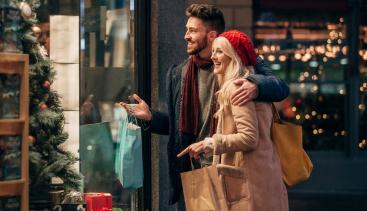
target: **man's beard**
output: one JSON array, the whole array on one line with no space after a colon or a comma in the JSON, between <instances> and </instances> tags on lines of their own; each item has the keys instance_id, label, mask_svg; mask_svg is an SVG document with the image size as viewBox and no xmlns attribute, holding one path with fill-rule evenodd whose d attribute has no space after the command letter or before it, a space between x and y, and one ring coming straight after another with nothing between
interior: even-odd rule
<instances>
[{"instance_id":1,"label":"man's beard","mask_svg":"<svg viewBox=\"0 0 367 211\"><path fill-rule=\"evenodd\" d=\"M199 53L208 46L208 43L206 39L204 40L202 41L204 42L198 42L198 47L197 47L191 51L187 53L190 55L195 55Z\"/></svg>"}]
</instances>

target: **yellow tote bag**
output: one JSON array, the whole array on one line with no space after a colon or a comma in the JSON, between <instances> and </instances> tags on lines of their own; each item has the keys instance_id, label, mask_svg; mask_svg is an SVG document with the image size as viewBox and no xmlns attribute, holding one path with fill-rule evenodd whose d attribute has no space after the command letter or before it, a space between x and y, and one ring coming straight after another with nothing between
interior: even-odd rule
<instances>
[{"instance_id":1,"label":"yellow tote bag","mask_svg":"<svg viewBox=\"0 0 367 211\"><path fill-rule=\"evenodd\" d=\"M276 147L279 157L281 165L283 175L283 179L287 186L291 186L295 185L303 181L307 180L310 176L313 169L313 165L310 159L307 154L303 148L302 141L302 126L283 121L281 120L279 115L273 103L272 105L273 111L273 122L271 132L273 141Z\"/></svg>"}]
</instances>

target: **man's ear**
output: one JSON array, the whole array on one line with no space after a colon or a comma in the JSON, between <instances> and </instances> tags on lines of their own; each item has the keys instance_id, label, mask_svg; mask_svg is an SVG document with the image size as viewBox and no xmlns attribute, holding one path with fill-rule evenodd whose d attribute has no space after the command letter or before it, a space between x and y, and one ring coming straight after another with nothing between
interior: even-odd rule
<instances>
[{"instance_id":1,"label":"man's ear","mask_svg":"<svg viewBox=\"0 0 367 211\"><path fill-rule=\"evenodd\" d=\"M210 31L208 34L209 41L212 41L210 42L214 41L214 39L218 36L218 32L216 31Z\"/></svg>"}]
</instances>

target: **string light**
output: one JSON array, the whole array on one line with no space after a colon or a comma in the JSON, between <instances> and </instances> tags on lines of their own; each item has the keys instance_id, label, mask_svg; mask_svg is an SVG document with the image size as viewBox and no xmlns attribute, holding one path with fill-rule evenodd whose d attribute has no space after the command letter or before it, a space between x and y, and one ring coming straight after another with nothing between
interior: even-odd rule
<instances>
[{"instance_id":1,"label":"string light","mask_svg":"<svg viewBox=\"0 0 367 211\"><path fill-rule=\"evenodd\" d=\"M269 55L268 58L268 60L272 62L276 60L274 59L276 59L274 55Z\"/></svg>"},{"instance_id":2,"label":"string light","mask_svg":"<svg viewBox=\"0 0 367 211\"><path fill-rule=\"evenodd\" d=\"M293 106L292 109L293 112L296 112L297 108L296 110L296 107Z\"/></svg>"},{"instance_id":3,"label":"string light","mask_svg":"<svg viewBox=\"0 0 367 211\"><path fill-rule=\"evenodd\" d=\"M344 129L342 132L341 130L341 135L344 136L346 135L346 131Z\"/></svg>"},{"instance_id":4,"label":"string light","mask_svg":"<svg viewBox=\"0 0 367 211\"><path fill-rule=\"evenodd\" d=\"M359 104L358 108L361 110L365 110L365 104Z\"/></svg>"},{"instance_id":5,"label":"string light","mask_svg":"<svg viewBox=\"0 0 367 211\"><path fill-rule=\"evenodd\" d=\"M279 61L283 61L282 62L286 61L287 57L284 55L280 55L279 57Z\"/></svg>"}]
</instances>

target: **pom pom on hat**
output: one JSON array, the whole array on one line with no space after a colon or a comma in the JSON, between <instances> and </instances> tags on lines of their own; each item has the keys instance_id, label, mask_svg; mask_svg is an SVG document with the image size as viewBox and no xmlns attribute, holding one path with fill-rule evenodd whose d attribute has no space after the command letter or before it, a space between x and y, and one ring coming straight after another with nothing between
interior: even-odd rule
<instances>
[{"instance_id":1,"label":"pom pom on hat","mask_svg":"<svg viewBox=\"0 0 367 211\"><path fill-rule=\"evenodd\" d=\"M226 38L231 44L235 51L236 51L242 62L244 66L254 66L256 63L256 58L257 58L255 50L251 41L246 34L237 30L231 30L224 32L218 36Z\"/></svg>"}]
</instances>

